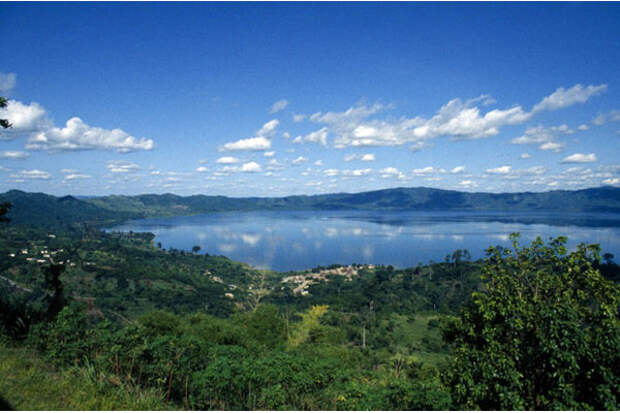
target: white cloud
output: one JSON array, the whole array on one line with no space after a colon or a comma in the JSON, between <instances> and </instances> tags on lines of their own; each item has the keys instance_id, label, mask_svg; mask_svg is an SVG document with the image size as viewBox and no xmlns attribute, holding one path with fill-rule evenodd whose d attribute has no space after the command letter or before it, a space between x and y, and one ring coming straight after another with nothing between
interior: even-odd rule
<instances>
[{"instance_id":1,"label":"white cloud","mask_svg":"<svg viewBox=\"0 0 620 413\"><path fill-rule=\"evenodd\" d=\"M566 107L578 103L584 103L591 97L603 93L607 88L607 84L602 84L597 86L591 85L585 87L579 83L568 89L559 88L553 93L545 98L533 107L532 112L538 112L544 110L554 110Z\"/></svg>"},{"instance_id":2,"label":"white cloud","mask_svg":"<svg viewBox=\"0 0 620 413\"><path fill-rule=\"evenodd\" d=\"M323 171L324 172L326 176L335 176L339 174L339 170L335 169L328 169Z\"/></svg>"},{"instance_id":3,"label":"white cloud","mask_svg":"<svg viewBox=\"0 0 620 413\"><path fill-rule=\"evenodd\" d=\"M503 166L498 167L494 168L488 169L485 171L490 174L509 174L511 171L512 167L508 165Z\"/></svg>"},{"instance_id":4,"label":"white cloud","mask_svg":"<svg viewBox=\"0 0 620 413\"><path fill-rule=\"evenodd\" d=\"M328 129L325 127L310 133L304 136L299 136L294 139L292 143L312 142L322 144L320 145L326 146L327 144Z\"/></svg>"},{"instance_id":5,"label":"white cloud","mask_svg":"<svg viewBox=\"0 0 620 413\"><path fill-rule=\"evenodd\" d=\"M6 140L15 138L20 135L31 133L40 130L44 130L51 127L52 123L48 118L45 109L36 102L26 105L21 102L13 100L8 100L6 108L0 109L0 118L5 118L12 124L12 128L0 133L0 139Z\"/></svg>"},{"instance_id":6,"label":"white cloud","mask_svg":"<svg viewBox=\"0 0 620 413\"><path fill-rule=\"evenodd\" d=\"M0 153L0 159L24 159L29 157L30 155L29 153L22 151L4 151Z\"/></svg>"},{"instance_id":7,"label":"white cloud","mask_svg":"<svg viewBox=\"0 0 620 413\"><path fill-rule=\"evenodd\" d=\"M238 140L238 141L227 143L220 149L226 151L261 151L266 150L271 148L271 141L264 137L260 136L258 137Z\"/></svg>"},{"instance_id":8,"label":"white cloud","mask_svg":"<svg viewBox=\"0 0 620 413\"><path fill-rule=\"evenodd\" d=\"M243 164L241 168L241 172L245 172L252 173L261 172L261 166L257 163L252 161L247 163Z\"/></svg>"},{"instance_id":9,"label":"white cloud","mask_svg":"<svg viewBox=\"0 0 620 413\"><path fill-rule=\"evenodd\" d=\"M465 171L465 167L463 166L458 166L454 168L450 171L453 174L457 174L461 173Z\"/></svg>"},{"instance_id":10,"label":"white cloud","mask_svg":"<svg viewBox=\"0 0 620 413\"><path fill-rule=\"evenodd\" d=\"M282 99L280 100L279 100L272 105L270 111L271 114L278 112L286 108L289 103L286 99Z\"/></svg>"},{"instance_id":11,"label":"white cloud","mask_svg":"<svg viewBox=\"0 0 620 413\"><path fill-rule=\"evenodd\" d=\"M280 170L284 168L284 165L276 160L277 159L270 159L267 165L268 165L266 169L271 171L276 170Z\"/></svg>"},{"instance_id":12,"label":"white cloud","mask_svg":"<svg viewBox=\"0 0 620 413\"><path fill-rule=\"evenodd\" d=\"M341 148L349 146L394 146L406 143L413 143L412 150L423 149L425 140L441 136L450 136L454 139L476 139L492 136L498 133L501 126L521 123L529 119L531 115L518 106L503 110L495 109L482 114L479 108L472 106L481 100L474 99L463 102L459 99L453 99L441 108L436 115L429 119L418 117L410 118L404 117L397 120L367 120L367 118L385 109L384 105L376 104L371 107L363 106L353 107L344 112L329 112L325 114L318 113L311 116L312 121L327 124L331 132L336 135L335 146Z\"/></svg>"},{"instance_id":13,"label":"white cloud","mask_svg":"<svg viewBox=\"0 0 620 413\"><path fill-rule=\"evenodd\" d=\"M276 154L275 153L274 151L269 151L271 152L264 152L263 155L265 157L272 157Z\"/></svg>"},{"instance_id":14,"label":"white cloud","mask_svg":"<svg viewBox=\"0 0 620 413\"><path fill-rule=\"evenodd\" d=\"M202 173L205 172L206 172L210 169L204 166L199 166L201 167L196 168L196 172Z\"/></svg>"},{"instance_id":15,"label":"white cloud","mask_svg":"<svg viewBox=\"0 0 620 413\"><path fill-rule=\"evenodd\" d=\"M561 135L573 134L575 132L565 124L559 126L545 127L541 125L527 129L522 137L513 138L510 143L517 144L541 144L551 142Z\"/></svg>"},{"instance_id":16,"label":"white cloud","mask_svg":"<svg viewBox=\"0 0 620 413\"><path fill-rule=\"evenodd\" d=\"M257 133L257 136L262 137L268 136L267 137L273 136L275 130L279 124L279 122L277 119L273 119L264 124L261 128Z\"/></svg>"},{"instance_id":17,"label":"white cloud","mask_svg":"<svg viewBox=\"0 0 620 413\"><path fill-rule=\"evenodd\" d=\"M127 161L118 160L120 161L108 161L106 166L110 172L115 173L127 173L134 172L140 169L140 168L137 164Z\"/></svg>"},{"instance_id":18,"label":"white cloud","mask_svg":"<svg viewBox=\"0 0 620 413\"><path fill-rule=\"evenodd\" d=\"M396 168L392 167L389 167L379 170L380 177L385 179L388 178L392 178L396 177L399 179L405 179L405 175L400 171Z\"/></svg>"},{"instance_id":19,"label":"white cloud","mask_svg":"<svg viewBox=\"0 0 620 413\"><path fill-rule=\"evenodd\" d=\"M569 156L562 159L561 163L588 163L595 162L598 160L595 154L594 153L586 154L579 153L575 153L575 154Z\"/></svg>"},{"instance_id":20,"label":"white cloud","mask_svg":"<svg viewBox=\"0 0 620 413\"><path fill-rule=\"evenodd\" d=\"M322 160L318 160L314 162L314 165L317 166L322 166L323 162L322 164Z\"/></svg>"},{"instance_id":21,"label":"white cloud","mask_svg":"<svg viewBox=\"0 0 620 413\"><path fill-rule=\"evenodd\" d=\"M422 168L415 169L411 172L415 175L421 176L441 173L446 173L446 170L442 168L435 168L431 166L430 166Z\"/></svg>"},{"instance_id":22,"label":"white cloud","mask_svg":"<svg viewBox=\"0 0 620 413\"><path fill-rule=\"evenodd\" d=\"M565 143L561 142L548 142L541 144L538 149L544 150L548 150L552 151L557 152L561 151L566 145Z\"/></svg>"},{"instance_id":23,"label":"white cloud","mask_svg":"<svg viewBox=\"0 0 620 413\"><path fill-rule=\"evenodd\" d=\"M528 159L532 156L531 155L527 153L523 153L520 155L520 159Z\"/></svg>"},{"instance_id":24,"label":"white cloud","mask_svg":"<svg viewBox=\"0 0 620 413\"><path fill-rule=\"evenodd\" d=\"M469 180L461 180L458 185L465 188L474 188L478 186L478 185L475 181Z\"/></svg>"},{"instance_id":25,"label":"white cloud","mask_svg":"<svg viewBox=\"0 0 620 413\"><path fill-rule=\"evenodd\" d=\"M0 93L6 93L8 92L15 87L17 82L17 78L15 73L0 73Z\"/></svg>"},{"instance_id":26,"label":"white cloud","mask_svg":"<svg viewBox=\"0 0 620 413\"><path fill-rule=\"evenodd\" d=\"M10 174L9 177L13 179L26 180L45 180L50 179L51 176L50 173L36 169L31 170L22 170L16 173Z\"/></svg>"},{"instance_id":27,"label":"white cloud","mask_svg":"<svg viewBox=\"0 0 620 413\"><path fill-rule=\"evenodd\" d=\"M239 163L240 161L238 158L226 156L227 157L222 157L218 158L215 162L218 164L232 164Z\"/></svg>"},{"instance_id":28,"label":"white cloud","mask_svg":"<svg viewBox=\"0 0 620 413\"><path fill-rule=\"evenodd\" d=\"M366 162L375 161L375 155L371 153L368 154L359 155L353 154L346 155L345 154L344 159L345 162L349 162L354 160L358 160Z\"/></svg>"},{"instance_id":29,"label":"white cloud","mask_svg":"<svg viewBox=\"0 0 620 413\"><path fill-rule=\"evenodd\" d=\"M350 170L343 170L342 173L345 176L352 176L356 177L363 176L370 174L372 171L372 169L368 168L364 169Z\"/></svg>"},{"instance_id":30,"label":"white cloud","mask_svg":"<svg viewBox=\"0 0 620 413\"><path fill-rule=\"evenodd\" d=\"M126 153L139 150L153 150L154 144L152 140L143 138L139 139L129 135L121 129L108 130L101 128L89 126L76 116L67 121L64 128L52 127L46 130L40 131L30 136L26 145L26 149L38 150L61 151L90 150L96 149L111 150L115 150L120 153Z\"/></svg>"},{"instance_id":31,"label":"white cloud","mask_svg":"<svg viewBox=\"0 0 620 413\"><path fill-rule=\"evenodd\" d=\"M291 162L293 163L291 164L297 165L302 163L307 162L308 159L302 156L300 156Z\"/></svg>"},{"instance_id":32,"label":"white cloud","mask_svg":"<svg viewBox=\"0 0 620 413\"><path fill-rule=\"evenodd\" d=\"M262 126L257 132L257 136L250 138L238 140L233 142L229 142L219 148L220 151L261 151L271 149L271 140L268 138L273 136L279 123L278 119L273 119Z\"/></svg>"},{"instance_id":33,"label":"white cloud","mask_svg":"<svg viewBox=\"0 0 620 413\"><path fill-rule=\"evenodd\" d=\"M620 185L620 178L610 178L602 181L603 184L610 185Z\"/></svg>"},{"instance_id":34,"label":"white cloud","mask_svg":"<svg viewBox=\"0 0 620 413\"><path fill-rule=\"evenodd\" d=\"M293 116L293 121L296 123L302 122L307 116L304 114L296 114L294 115Z\"/></svg>"},{"instance_id":35,"label":"white cloud","mask_svg":"<svg viewBox=\"0 0 620 413\"><path fill-rule=\"evenodd\" d=\"M605 114L600 114L591 122L595 125L599 126L604 124L608 122L616 122L620 121L620 110L613 110Z\"/></svg>"},{"instance_id":36,"label":"white cloud","mask_svg":"<svg viewBox=\"0 0 620 413\"><path fill-rule=\"evenodd\" d=\"M79 172L75 169L70 169L64 168L59 171L63 174L73 174Z\"/></svg>"},{"instance_id":37,"label":"white cloud","mask_svg":"<svg viewBox=\"0 0 620 413\"><path fill-rule=\"evenodd\" d=\"M586 124L583 124L579 125L577 129L581 131L585 131L589 129L589 128Z\"/></svg>"},{"instance_id":38,"label":"white cloud","mask_svg":"<svg viewBox=\"0 0 620 413\"><path fill-rule=\"evenodd\" d=\"M86 174L82 174L72 173L74 174L69 174L64 177L64 180L68 181L75 180L87 179L91 178L91 176Z\"/></svg>"}]
</instances>

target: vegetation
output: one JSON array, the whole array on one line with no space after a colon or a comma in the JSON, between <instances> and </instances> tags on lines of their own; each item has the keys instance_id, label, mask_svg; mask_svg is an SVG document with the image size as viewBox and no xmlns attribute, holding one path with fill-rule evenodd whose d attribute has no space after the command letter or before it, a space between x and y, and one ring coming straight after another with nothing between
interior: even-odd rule
<instances>
[{"instance_id":1,"label":"vegetation","mask_svg":"<svg viewBox=\"0 0 620 413\"><path fill-rule=\"evenodd\" d=\"M545 244L538 238L530 247L519 246L515 235L512 249L489 248L487 260L471 262L467 251L458 250L447 256L445 262L404 269L382 266L321 267L299 273L262 272L223 257L155 247L152 234L106 233L76 220L49 227L26 226L15 222L0 225L0 393L12 407L23 409L158 409L277 410L568 409L617 409L620 390L618 374L620 333L618 314L620 269L609 254L601 260L597 246L582 246L568 254L562 237Z\"/></svg>"},{"instance_id":2,"label":"vegetation","mask_svg":"<svg viewBox=\"0 0 620 413\"><path fill-rule=\"evenodd\" d=\"M52 227L66 223L80 224L85 223L101 225L118 223L133 218L176 216L232 211L277 210L431 210L540 212L545 211L582 212L620 212L620 188L610 187L593 188L573 191L553 191L541 193L504 193L500 194L459 192L420 187L422 188L398 188L352 194L333 194L309 196L292 196L280 198L235 198L198 195L183 197L171 194L127 196L110 196L79 199L71 196L57 197L39 193L29 193L13 190L0 195L0 202L10 202L15 206L12 218L15 223L43 227ZM525 223L538 222L554 223L562 220L557 215L536 217L523 217ZM521 219L517 216L503 217L492 217L496 220L506 219L510 221ZM576 219L573 223L579 225L580 221ZM587 223L592 226L592 219Z\"/></svg>"},{"instance_id":3,"label":"vegetation","mask_svg":"<svg viewBox=\"0 0 620 413\"><path fill-rule=\"evenodd\" d=\"M575 252L566 255L565 238L559 237L545 246L539 238L529 247L521 248L514 234L512 249L490 248L483 274L487 282L483 291L473 293L473 300L462 310L461 317L450 322L444 331L447 341L455 344L454 361L447 373L447 382L457 406L464 409L521 410L616 410L620 391L618 368L620 364L620 325L618 317L618 308L620 304L620 287L603 278L594 265L600 261L598 245L580 245Z\"/></svg>"}]
</instances>

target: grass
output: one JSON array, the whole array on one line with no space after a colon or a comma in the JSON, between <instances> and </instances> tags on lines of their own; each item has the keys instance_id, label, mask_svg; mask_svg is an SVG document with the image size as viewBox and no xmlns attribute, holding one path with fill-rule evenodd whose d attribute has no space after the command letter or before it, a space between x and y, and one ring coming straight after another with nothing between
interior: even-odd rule
<instances>
[{"instance_id":1,"label":"grass","mask_svg":"<svg viewBox=\"0 0 620 413\"><path fill-rule=\"evenodd\" d=\"M167 405L164 401L163 395L153 390L146 390L124 384L115 377L98 373L91 367L73 367L60 371L56 371L32 351L24 348L16 349L0 343L0 394L15 410L163 410L177 407Z\"/></svg>"}]
</instances>

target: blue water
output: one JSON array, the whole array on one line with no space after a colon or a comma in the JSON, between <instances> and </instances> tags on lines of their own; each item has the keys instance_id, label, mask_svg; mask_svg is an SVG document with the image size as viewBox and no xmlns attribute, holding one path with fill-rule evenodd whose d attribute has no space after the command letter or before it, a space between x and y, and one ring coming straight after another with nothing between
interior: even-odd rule
<instances>
[{"instance_id":1,"label":"blue water","mask_svg":"<svg viewBox=\"0 0 620 413\"><path fill-rule=\"evenodd\" d=\"M118 231L153 232L163 248L190 250L195 244L201 247L200 253L223 255L256 267L282 271L306 269L321 265L358 263L389 264L401 268L443 260L447 254L457 249L468 249L474 259L485 257L484 251L491 245L509 246L509 233L521 232L521 244L528 243L539 235L545 239L562 235L569 237L568 247L573 248L579 243L599 243L604 252L610 252L618 257L620 253L620 214L592 214L455 212L301 211L269 212L245 212L217 213L187 217L136 220L107 230Z\"/></svg>"}]
</instances>

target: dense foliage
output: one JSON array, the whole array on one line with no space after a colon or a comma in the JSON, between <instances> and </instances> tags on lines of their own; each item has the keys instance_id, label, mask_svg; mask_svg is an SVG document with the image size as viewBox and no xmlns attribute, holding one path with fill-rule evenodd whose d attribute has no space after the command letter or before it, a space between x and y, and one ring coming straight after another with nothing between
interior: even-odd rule
<instances>
[{"instance_id":1,"label":"dense foliage","mask_svg":"<svg viewBox=\"0 0 620 413\"><path fill-rule=\"evenodd\" d=\"M620 392L618 369L620 365L620 323L618 317L620 290L617 285L604 279L594 265L600 261L598 245L579 245L576 251L568 254L564 245L567 239L560 237L545 245L539 238L529 247L520 247L514 233L512 249L490 248L483 272L486 283L484 290L473 294L473 300L462 310L460 318L452 320L444 331L445 338L455 345L453 364L447 372L446 383L451 389L456 406L466 409L521 410L552 410L617 409Z\"/></svg>"},{"instance_id":2,"label":"dense foliage","mask_svg":"<svg viewBox=\"0 0 620 413\"><path fill-rule=\"evenodd\" d=\"M601 262L596 246L582 246L568 255L562 237L545 245L540 239L524 249L515 242L512 249L490 248L486 261L470 262L467 251L457 250L442 262L402 270L387 266L334 266L295 273L262 272L223 257L171 249L166 251L153 245L153 234L104 233L89 225L67 223L44 228L14 224L0 226L0 356L7 360L1 367L12 374L0 374L0 393L18 408L57 408L58 398L30 403L14 394L19 385L29 390L37 384L63 395L83 381L73 407L80 409L113 408L345 410L496 409L617 409L619 392L618 268L610 254ZM13 355L26 351L32 361L25 364ZM53 365L55 372L35 375Z\"/></svg>"}]
</instances>

